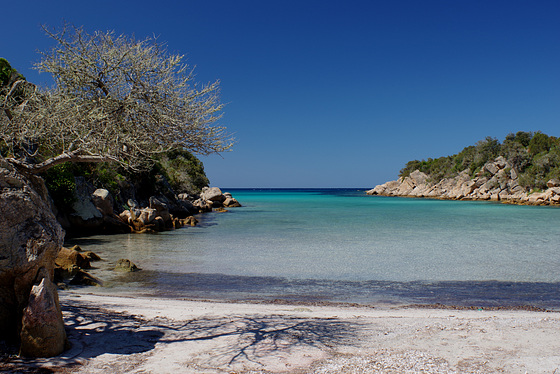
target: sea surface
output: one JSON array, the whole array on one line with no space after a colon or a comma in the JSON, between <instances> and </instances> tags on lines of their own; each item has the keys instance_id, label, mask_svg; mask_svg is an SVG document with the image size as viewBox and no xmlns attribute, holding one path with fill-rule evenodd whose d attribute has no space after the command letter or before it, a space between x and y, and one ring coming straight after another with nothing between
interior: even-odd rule
<instances>
[{"instance_id":1,"label":"sea surface","mask_svg":"<svg viewBox=\"0 0 560 374\"><path fill-rule=\"evenodd\" d=\"M426 304L478 307L504 306L508 307L529 306L560 311L560 209L552 207L517 206L486 202L451 201L371 196L365 195L365 189L230 189L231 193L244 205L240 208L230 208L225 214L216 212L199 215L200 225L152 235L136 234L76 238L66 244L77 244L100 255L104 261L94 263L93 275L103 279L105 286L87 292L124 293L195 299L306 302L335 302L379 305ZM119 258L128 258L142 268L139 272L124 274L111 270Z\"/></svg>"}]
</instances>

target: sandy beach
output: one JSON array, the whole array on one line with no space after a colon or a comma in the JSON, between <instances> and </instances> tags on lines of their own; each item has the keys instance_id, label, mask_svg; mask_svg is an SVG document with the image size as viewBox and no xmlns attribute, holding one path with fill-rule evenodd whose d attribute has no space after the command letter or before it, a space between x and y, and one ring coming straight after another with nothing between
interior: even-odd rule
<instances>
[{"instance_id":1,"label":"sandy beach","mask_svg":"<svg viewBox=\"0 0 560 374\"><path fill-rule=\"evenodd\" d=\"M60 296L72 348L59 357L49 359L25 360L14 358L2 365L2 370L20 370L30 372L102 373L412 373L560 373L560 313L517 310L464 310L433 308L378 306L374 307L228 303L67 293Z\"/></svg>"}]
</instances>

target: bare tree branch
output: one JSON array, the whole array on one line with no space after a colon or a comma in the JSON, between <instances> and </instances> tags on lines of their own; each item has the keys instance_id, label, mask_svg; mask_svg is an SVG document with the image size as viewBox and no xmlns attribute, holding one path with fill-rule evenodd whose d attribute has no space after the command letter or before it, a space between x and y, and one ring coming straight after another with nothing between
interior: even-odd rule
<instances>
[{"instance_id":1,"label":"bare tree branch","mask_svg":"<svg viewBox=\"0 0 560 374\"><path fill-rule=\"evenodd\" d=\"M219 81L203 85L195 83L192 69L182 62L183 56L169 55L162 44L151 38L141 41L111 32L86 33L82 28L67 26L60 32L44 30L57 44L51 51L42 53L42 60L35 66L38 70L52 74L56 83L54 89L44 89L28 92L24 105L6 101L3 105L6 115L0 117L0 139L13 150L13 160L19 160L19 165L28 164L27 170L39 172L65 161L79 162L83 161L114 160L127 167L140 168L149 156L175 149L183 149L204 155L228 151L234 142L224 127L218 125L223 107L219 98ZM26 144L38 144L43 159L36 160L34 165L17 153Z\"/></svg>"}]
</instances>

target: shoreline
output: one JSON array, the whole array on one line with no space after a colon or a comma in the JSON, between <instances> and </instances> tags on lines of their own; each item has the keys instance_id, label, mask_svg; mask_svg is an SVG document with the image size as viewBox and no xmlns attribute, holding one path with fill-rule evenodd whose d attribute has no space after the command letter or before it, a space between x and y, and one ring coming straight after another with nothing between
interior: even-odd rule
<instances>
[{"instance_id":1,"label":"shoreline","mask_svg":"<svg viewBox=\"0 0 560 374\"><path fill-rule=\"evenodd\" d=\"M402 306L311 305L276 303L244 303L86 294L64 291L60 299L72 348L56 358L31 360L13 359L8 363L15 368L37 368L66 373L101 373L106 371L140 373L270 373L340 373L411 372L444 373L468 372L551 373L560 368L560 313L522 310L488 310L436 308L416 305Z\"/></svg>"}]
</instances>

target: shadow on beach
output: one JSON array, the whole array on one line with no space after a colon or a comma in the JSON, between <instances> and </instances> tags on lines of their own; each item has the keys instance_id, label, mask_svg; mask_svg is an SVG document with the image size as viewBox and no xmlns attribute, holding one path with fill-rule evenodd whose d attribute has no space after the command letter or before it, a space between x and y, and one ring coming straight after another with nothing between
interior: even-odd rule
<instances>
[{"instance_id":1,"label":"shadow on beach","mask_svg":"<svg viewBox=\"0 0 560 374\"><path fill-rule=\"evenodd\" d=\"M209 367L227 367L231 365L247 365L264 366L267 361L279 359L297 351L308 350L325 350L340 344L351 345L356 339L357 325L334 318L309 318L280 315L205 316L189 320L171 320L159 317L149 320L123 312L118 312L99 306L74 300L64 300L62 307L71 349L54 358L29 360L17 358L10 359L4 364L10 372L35 373L67 372L80 371L80 367L92 359L103 356L104 368L124 372L137 368L152 354L155 348L164 349L169 345L178 343L184 349L184 361L189 359L189 350L209 343L213 346L211 357L205 357L203 365ZM104 369L97 364L93 371ZM0 365L0 372L4 371Z\"/></svg>"}]
</instances>

